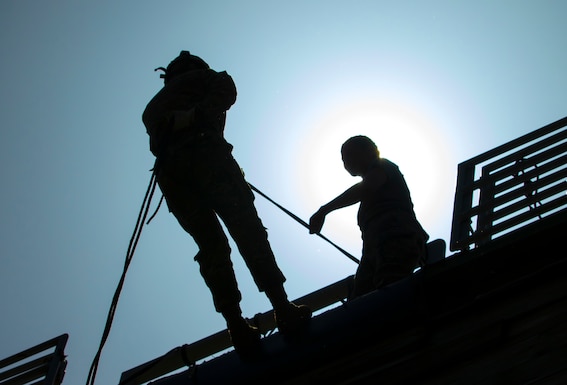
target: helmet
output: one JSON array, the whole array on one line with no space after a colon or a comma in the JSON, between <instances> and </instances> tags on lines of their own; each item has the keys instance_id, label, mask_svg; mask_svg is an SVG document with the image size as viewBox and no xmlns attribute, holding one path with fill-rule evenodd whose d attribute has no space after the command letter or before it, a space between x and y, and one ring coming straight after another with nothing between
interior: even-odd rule
<instances>
[{"instance_id":1,"label":"helmet","mask_svg":"<svg viewBox=\"0 0 567 385\"><path fill-rule=\"evenodd\" d=\"M203 69L209 69L209 66L204 60L197 56L193 55L188 51L181 51L178 57L172 60L166 68L162 67L156 68L155 71L161 70L165 72L159 76L164 79L165 84L174 77L180 75L184 73L192 70Z\"/></svg>"}]
</instances>

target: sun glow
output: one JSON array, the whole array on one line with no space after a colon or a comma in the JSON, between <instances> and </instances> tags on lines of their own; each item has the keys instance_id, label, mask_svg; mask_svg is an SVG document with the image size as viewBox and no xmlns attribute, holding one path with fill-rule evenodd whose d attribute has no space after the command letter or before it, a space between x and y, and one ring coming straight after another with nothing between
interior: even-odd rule
<instances>
[{"instance_id":1,"label":"sun glow","mask_svg":"<svg viewBox=\"0 0 567 385\"><path fill-rule=\"evenodd\" d=\"M300 176L304 192L304 205L314 210L360 180L349 175L343 168L340 153L340 147L345 140L354 135L366 135L376 142L382 158L389 159L398 165L406 180L410 189L417 216L422 223L430 223L436 221L441 205L446 206L447 200L453 198L440 193L451 190L446 188L448 183L452 184L454 164L449 146L440 134L440 129L429 118L412 107L381 101L361 101L332 111L316 120L300 146L296 174ZM356 211L341 209L329 215L323 233L333 230L329 228L336 225L337 237L360 239L355 220Z\"/></svg>"}]
</instances>

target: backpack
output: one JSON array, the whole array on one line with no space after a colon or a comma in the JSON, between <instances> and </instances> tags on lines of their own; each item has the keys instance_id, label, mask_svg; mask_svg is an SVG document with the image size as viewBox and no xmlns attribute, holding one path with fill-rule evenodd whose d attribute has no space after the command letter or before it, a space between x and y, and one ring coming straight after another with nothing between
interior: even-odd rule
<instances>
[{"instance_id":1,"label":"backpack","mask_svg":"<svg viewBox=\"0 0 567 385\"><path fill-rule=\"evenodd\" d=\"M160 78L164 78L164 84L166 84L173 78L186 72L198 69L209 69L209 66L204 60L197 56L193 55L188 51L184 51L186 50L180 52L179 56L172 60L166 68L162 67L155 68L155 72L160 70L164 72L163 74L160 74Z\"/></svg>"}]
</instances>

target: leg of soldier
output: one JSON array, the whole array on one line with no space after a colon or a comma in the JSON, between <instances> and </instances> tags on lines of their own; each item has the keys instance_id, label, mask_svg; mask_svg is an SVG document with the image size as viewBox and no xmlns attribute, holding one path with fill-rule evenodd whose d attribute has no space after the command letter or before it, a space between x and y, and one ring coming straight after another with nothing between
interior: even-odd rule
<instances>
[{"instance_id":1,"label":"leg of soldier","mask_svg":"<svg viewBox=\"0 0 567 385\"><path fill-rule=\"evenodd\" d=\"M221 313L226 321L232 343L239 356L244 359L255 357L261 352L260 340L261 336L259 330L251 325L243 318L240 306L241 294L238 288L230 256L230 249L227 238L215 213L211 206L207 188L211 187L211 175L207 162L207 158L195 152L187 151L170 160L169 164L165 161L160 172L158 181L166 199L170 210L175 215L183 229L193 237L199 248L195 260L200 264L200 272L211 292L216 310Z\"/></svg>"},{"instance_id":2,"label":"leg of soldier","mask_svg":"<svg viewBox=\"0 0 567 385\"><path fill-rule=\"evenodd\" d=\"M214 209L223 221L236 244L260 291L265 291L268 286L281 286L286 279L278 267L273 253L269 243L267 233L257 213L254 203L254 196L249 186L246 182L236 161L228 154L214 162L215 181L214 188L208 189Z\"/></svg>"},{"instance_id":3,"label":"leg of soldier","mask_svg":"<svg viewBox=\"0 0 567 385\"><path fill-rule=\"evenodd\" d=\"M292 339L301 336L308 326L312 312L308 307L303 305L297 306L289 301L283 285L285 277L277 265L273 252L269 243L267 233L257 213L254 203L254 196L249 186L246 182L238 165L233 158L231 156L223 158L224 163L217 168L217 194L213 194L215 210L222 219L235 242L259 290L264 292L274 307L275 318L279 331L287 337Z\"/></svg>"},{"instance_id":4,"label":"leg of soldier","mask_svg":"<svg viewBox=\"0 0 567 385\"><path fill-rule=\"evenodd\" d=\"M360 264L355 277L355 284L354 295L360 295L379 288L410 275L418 265L420 259L425 253L425 234L413 216L404 211L391 211L386 214L376 217L366 223L362 232L363 244L363 252Z\"/></svg>"},{"instance_id":5,"label":"leg of soldier","mask_svg":"<svg viewBox=\"0 0 567 385\"><path fill-rule=\"evenodd\" d=\"M363 247L362 256L354 278L354 287L352 293L353 298L359 297L376 289L373 280L377 256L378 256L378 245L370 240L363 241Z\"/></svg>"},{"instance_id":6,"label":"leg of soldier","mask_svg":"<svg viewBox=\"0 0 567 385\"><path fill-rule=\"evenodd\" d=\"M205 137L201 143L199 150L192 155L193 161L191 166L195 179L199 181L199 186L191 185L192 189L197 189L202 191L201 195L208 206L222 219L235 242L260 291L264 291L272 304L276 313L276 322L280 331L291 334L307 325L311 315L311 310L304 306L297 306L289 302L283 286L285 278L277 265L267 238L267 233L258 216L254 204L254 195L245 180L239 166L231 155L231 146L217 137Z\"/></svg>"},{"instance_id":7,"label":"leg of soldier","mask_svg":"<svg viewBox=\"0 0 567 385\"><path fill-rule=\"evenodd\" d=\"M221 312L228 307L232 308L240 302L241 294L237 287L237 283L230 258L230 249L227 238L213 210L209 208L207 203L200 195L199 180L193 176L192 167L183 167L184 163L178 159L173 163L163 165L159 175L158 182L167 202L169 208L185 231L191 235L199 247L199 251L195 259L200 264L200 272L211 292L216 310Z\"/></svg>"},{"instance_id":8,"label":"leg of soldier","mask_svg":"<svg viewBox=\"0 0 567 385\"><path fill-rule=\"evenodd\" d=\"M373 281L376 288L382 287L406 277L413 273L425 251L425 242L419 237L414 235L397 237L390 239L384 241L380 248Z\"/></svg>"}]
</instances>

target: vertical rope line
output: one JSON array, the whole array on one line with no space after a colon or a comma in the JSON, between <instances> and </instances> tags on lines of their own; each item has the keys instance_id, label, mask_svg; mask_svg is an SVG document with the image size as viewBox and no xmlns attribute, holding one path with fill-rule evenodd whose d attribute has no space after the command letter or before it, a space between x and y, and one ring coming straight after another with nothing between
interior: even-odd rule
<instances>
[{"instance_id":1,"label":"vertical rope line","mask_svg":"<svg viewBox=\"0 0 567 385\"><path fill-rule=\"evenodd\" d=\"M94 385L99 363L103 348L108 338L120 295L125 279L126 274L142 232L144 223L149 211L151 200L155 191L157 183L156 168L154 168L138 217L134 231L130 240L125 260L124 268L116 290L114 294L99 347L91 365L86 384L89 385Z\"/></svg>"}]
</instances>

